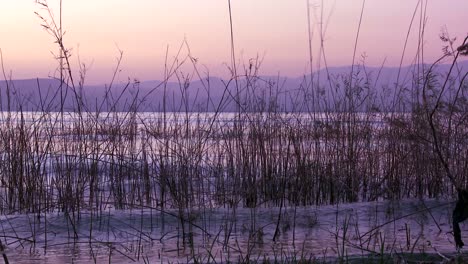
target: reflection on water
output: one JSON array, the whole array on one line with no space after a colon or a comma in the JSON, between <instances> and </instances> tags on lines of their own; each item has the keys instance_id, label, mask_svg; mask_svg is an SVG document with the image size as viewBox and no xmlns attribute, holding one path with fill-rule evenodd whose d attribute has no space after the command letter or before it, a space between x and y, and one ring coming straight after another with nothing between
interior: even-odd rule
<instances>
[{"instance_id":1,"label":"reflection on water","mask_svg":"<svg viewBox=\"0 0 468 264\"><path fill-rule=\"evenodd\" d=\"M416 200L407 200L399 202L377 202L315 207L279 208L231 208L163 211L149 208L121 211L110 209L99 214L83 213L79 215L54 214L5 215L1 217L2 242L7 245L6 254L12 263L81 263L98 262L127 263L132 261L144 263L212 261L219 262L269 258L285 259L294 257L317 258L357 255L365 255L383 250L388 253L411 252L418 253L455 252L450 217L454 205L451 201L429 200L424 202ZM462 224L462 235L468 234L465 230Z\"/></svg>"}]
</instances>

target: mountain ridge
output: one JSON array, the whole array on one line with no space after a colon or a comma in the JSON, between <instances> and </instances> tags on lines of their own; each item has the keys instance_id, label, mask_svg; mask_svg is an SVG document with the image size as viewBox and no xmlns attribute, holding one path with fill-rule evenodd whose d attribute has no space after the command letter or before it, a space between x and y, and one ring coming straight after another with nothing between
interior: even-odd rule
<instances>
[{"instance_id":1,"label":"mountain ridge","mask_svg":"<svg viewBox=\"0 0 468 264\"><path fill-rule=\"evenodd\" d=\"M60 86L60 80L51 78L17 79L0 81L0 110L5 111L10 104L10 110L25 110L32 111L45 110L56 111L62 108L67 111L76 111L78 101L89 111L129 111L130 109L138 111L171 111L235 111L238 107L236 95L240 89L240 108L244 103L248 109L242 109L248 111L261 111L272 106L272 101L282 101L284 105L274 102L281 111L301 111L294 106L303 103L309 92L310 74L297 77L275 76L240 76L238 82L241 87L236 87L234 81L227 85L227 80L216 76L207 78L191 80L185 83L170 81L166 83L160 80L148 80L114 84L110 90L106 84L96 85L87 85L74 91L67 85ZM411 65L403 67L365 67L357 65L353 67L353 84L360 88L364 87L376 94L382 94L386 92L395 93L395 89L407 89L411 88L417 67L429 68L430 64L423 65ZM351 66L339 66L313 72L314 86L320 81L318 92L323 96L324 105L330 104L331 96L344 96L345 92L343 88L351 72ZM449 71L451 64L441 64L433 71L439 75L444 75ZM465 75L468 70L468 60L459 62L456 70ZM286 102L288 96L304 97L301 100ZM77 101L75 97L75 93L81 98ZM334 91L336 85L342 87ZM251 109L253 103L257 108ZM329 84L328 75L332 79Z\"/></svg>"}]
</instances>

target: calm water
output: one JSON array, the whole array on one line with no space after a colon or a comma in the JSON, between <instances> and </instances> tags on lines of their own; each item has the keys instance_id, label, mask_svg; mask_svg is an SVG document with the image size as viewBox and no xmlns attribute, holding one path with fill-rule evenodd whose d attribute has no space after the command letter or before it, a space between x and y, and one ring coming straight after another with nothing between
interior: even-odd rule
<instances>
[{"instance_id":1,"label":"calm water","mask_svg":"<svg viewBox=\"0 0 468 264\"><path fill-rule=\"evenodd\" d=\"M108 262L110 257L111 263L146 262L193 262L194 258L202 262L212 261L221 262L228 260L238 260L249 256L253 259L259 257L290 256L294 254L307 256L314 258L335 257L345 255L364 255L374 252L379 252L383 246L385 252L399 253L403 252L426 253L443 252L450 253L455 251L450 218L454 202L433 200L424 201L407 200L399 202L381 202L348 204L335 206L283 208L281 215L278 208L249 209L245 208L229 209L200 209L182 213L186 219L190 219L191 223L185 222L183 229L179 216L181 211L169 210L165 212L147 209L127 211L120 211L109 208L99 216L82 213L79 220L76 218L74 228L70 220L74 217L62 214L34 215L16 215L2 216L1 220L3 240L7 246L6 253L12 263L71 263ZM466 241L467 226L462 225L462 231ZM278 233L276 241L272 240L278 225Z\"/></svg>"},{"instance_id":2,"label":"calm water","mask_svg":"<svg viewBox=\"0 0 468 264\"><path fill-rule=\"evenodd\" d=\"M388 201L311 207L262 208L263 202L257 209L241 208L224 208L231 203L212 203L211 208L161 210L157 200L159 196L155 194L152 201L155 208L140 208L139 188L130 188L134 182L124 180L121 184L125 188L124 197L130 189L133 198L129 200L131 210L116 210L110 206L115 201L108 175L109 153L123 161L128 157L132 161L141 161L142 150L152 149L155 158L167 145L159 136L162 121L172 127L171 133L177 133L186 126L193 130L179 138L173 134L174 140L168 143L175 150L173 157L182 154L192 158L192 150L203 146L200 156L203 162L197 166L214 170L225 161L213 162L226 151L218 147L229 140L229 134L235 114L225 113L220 115L191 113L189 117L182 113L172 113L165 117L162 113L139 113L134 117L129 117L127 113L101 113L89 119L94 132L87 134L86 125L80 124L74 114L65 114L62 123L60 113L23 113L23 117L14 112L11 120L5 112L0 117L0 125L12 129L7 142L13 146L17 130L10 124L19 124L23 119L40 146L42 142L50 142L53 147L31 153L29 163L32 168L36 161L44 163L41 172L49 200L39 201L40 207L49 206L54 213L44 214L14 214L16 208L4 210L10 214L0 216L0 237L6 248L5 252L12 263L77 263L104 262L121 263L136 262L147 263L228 261L277 257L281 259L303 256L307 258L331 258L362 255L384 251L388 253L411 252L418 253L455 252L450 218L454 202L445 200L407 200L399 202ZM81 204L80 215L58 213L60 204L41 205L59 200L57 183L62 172L61 165L74 164L82 165L94 160L96 155L103 166L96 172L101 181L95 191L100 195L98 208L88 211L89 203ZM196 206L204 206L205 201L213 201L216 195L214 177L204 177L203 188L196 189L199 201ZM137 129L136 139L125 138L125 128L122 138L114 138L111 144L101 144L112 136L112 127L106 127L106 123L123 127L126 122ZM303 114L288 115L284 114L282 122L298 125L298 131L302 131L300 125L310 117ZM216 138L216 133L210 134L210 139L202 134L213 126L226 138L221 140ZM382 116L375 115L362 122L372 122L373 129L380 127ZM149 127L154 138L146 142L142 129ZM86 198L90 192L91 183L85 183L80 193ZM76 125L83 126L79 138L74 141L74 129ZM274 142L274 149L282 151L282 141ZM2 198L0 202L2 208L8 208L7 198ZM157 185L161 179L152 174L152 184ZM0 155L7 165L10 152ZM327 116L320 114L314 121L326 120ZM6 186L1 186L1 197L9 190ZM252 114L248 118L267 118L263 115ZM82 151L75 161L71 159L77 150ZM80 165L65 172L80 170ZM466 227L462 225L463 235L467 235ZM321 123L310 122L314 126ZM199 178L189 178L195 182Z\"/></svg>"}]
</instances>

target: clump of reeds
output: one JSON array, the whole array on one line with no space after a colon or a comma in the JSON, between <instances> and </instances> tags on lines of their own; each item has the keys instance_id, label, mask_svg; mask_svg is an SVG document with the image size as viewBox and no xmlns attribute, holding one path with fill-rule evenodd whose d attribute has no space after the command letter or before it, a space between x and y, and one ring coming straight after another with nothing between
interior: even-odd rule
<instances>
[{"instance_id":1,"label":"clump of reeds","mask_svg":"<svg viewBox=\"0 0 468 264\"><path fill-rule=\"evenodd\" d=\"M78 240L81 214L90 214L92 219L102 220L111 209L140 210L144 208L163 211L175 209L183 244L190 244L193 250L193 229L198 218L205 219L204 209L227 208L231 218L226 220L223 245L226 249L238 224L234 221L238 207L250 208L252 222L249 227L253 245L260 240L263 229L255 224L256 209L263 207L281 207L276 224L275 238L279 229L283 208L390 199L440 197L452 195L453 187L446 178L431 136L423 103L433 106L433 123L442 154L459 182L467 182L468 153L466 112L468 108L466 72L443 76L442 81L429 70L424 72L423 79L414 84L413 91L420 96L426 88L428 103L417 96L409 103L396 96L391 108L377 112L379 92L368 75L362 76L366 69L364 64L356 65L348 76L338 76L325 85L334 88L333 98L327 93L310 95L308 90L283 91L278 82L266 81L259 77L260 60L252 60L241 70L233 63L233 76L225 82L223 97L216 103L210 97L210 83L205 83L205 91L189 92L191 79L178 70L184 61L191 61L195 74L202 79L187 43L182 44L188 51L186 58L174 58L173 67L165 70L167 76L158 88L164 89L172 79L180 85L181 101L170 109L165 104L155 113L139 113L139 106L149 94L134 93L131 102L120 102L133 83L126 83L119 94L112 95L113 79L107 89L106 96L92 108L83 101L86 91L83 82L76 83L70 61L71 53L66 48L61 24L55 21L47 2L40 2L47 16L38 15L45 30L51 34L58 45L59 83L53 100L44 98L33 112L22 111L27 107L24 101L14 99L13 83L4 75L6 105L1 105L0 140L0 210L3 214L30 213L47 218L47 214L58 212L66 215L72 237ZM462 45L459 50L444 55L453 58L452 67L456 67L458 55L467 51ZM309 256L289 256L284 258L281 253L281 260L310 260ZM198 96L205 92L207 106L196 106ZM68 112L63 105L70 97L76 107ZM398 106L411 104L411 110L404 111ZM223 112L231 103L235 113ZM346 256L345 247L341 243L340 257ZM91 242L94 228L91 224L88 237ZM324 89L320 83L314 83L316 89ZM302 88L310 85L305 77ZM278 261L265 257L263 262ZM174 99L165 94L164 101Z\"/></svg>"}]
</instances>

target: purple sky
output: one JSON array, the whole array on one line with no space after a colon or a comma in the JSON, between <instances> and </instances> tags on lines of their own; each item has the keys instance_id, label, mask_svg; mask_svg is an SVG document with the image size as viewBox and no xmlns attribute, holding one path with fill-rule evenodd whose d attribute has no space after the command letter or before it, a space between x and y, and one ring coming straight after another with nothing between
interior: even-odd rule
<instances>
[{"instance_id":1,"label":"purple sky","mask_svg":"<svg viewBox=\"0 0 468 264\"><path fill-rule=\"evenodd\" d=\"M230 75L226 65L230 63L230 43L228 2L220 0L172 1L154 0L82 0L78 1L64 0L64 26L66 30L65 43L72 51L71 59L75 68L79 57L89 68L87 75L87 83L104 83L110 80L119 49L124 52L121 71L117 79L137 78L141 80L162 79L166 50L169 46L169 59L173 58L184 38L188 41L193 56L198 58L200 69L205 71L202 65L209 69L211 75L224 77ZM309 61L306 0L232 0L232 6L235 35L236 55L239 60L246 63L258 55L264 58L260 74L298 76L308 72ZM50 35L41 29L39 20L34 14L34 10L45 14L33 0L4 1L0 10L0 47L3 52L5 69L12 72L12 78L33 78L54 75L56 64L51 53L57 50ZM395 66L399 64L407 31L414 11L418 3L424 6L427 1L409 0L366 0L357 54L357 61L365 54L367 66L380 66L385 59L387 66ZM311 23L313 31L313 63L315 69L319 61L319 30L321 22L325 31L324 42L328 66L350 65L352 61L353 50L362 2L358 0L324 0L323 22L321 16L321 1L311 0ZM427 2L427 7L424 49L426 62L434 61L441 53L442 43L438 40L441 29L446 27L452 37L458 37L457 44L468 34L466 15L468 0L436 0ZM404 64L411 63L416 53L420 14L418 10L410 36ZM48 0L54 12L58 14L58 0Z\"/></svg>"}]
</instances>

